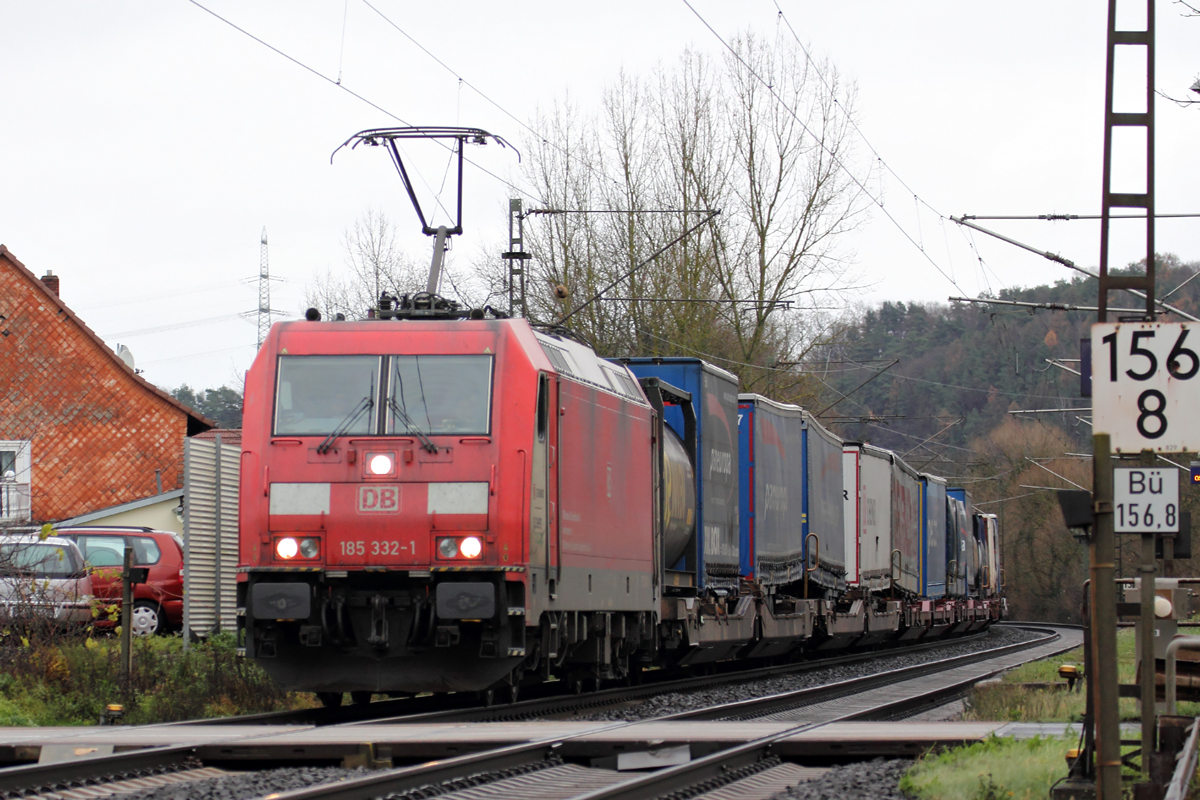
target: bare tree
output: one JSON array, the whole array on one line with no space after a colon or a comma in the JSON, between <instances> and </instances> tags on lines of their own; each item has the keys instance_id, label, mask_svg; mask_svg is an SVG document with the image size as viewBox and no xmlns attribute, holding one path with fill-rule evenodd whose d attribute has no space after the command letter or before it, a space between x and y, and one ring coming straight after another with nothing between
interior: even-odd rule
<instances>
[{"instance_id":1,"label":"bare tree","mask_svg":"<svg viewBox=\"0 0 1200 800\"><path fill-rule=\"evenodd\" d=\"M602 353L700 354L739 373L746 389L789 388L799 396L808 392L798 375L781 375L773 365L799 361L808 350L830 339L831 323L850 286L843 234L853 229L866 207L848 165L853 154L853 86L844 86L829 63L814 68L796 46L776 50L749 36L734 41L733 54L717 62L690 50L648 82L621 74L605 94L600 115L587 119L566 99L535 123L545 138L527 140L526 174L548 208L571 212L526 221L526 239L535 258L530 266L531 316L550 323L615 281L619 281L602 299L579 310L567 323L590 339ZM650 255L716 208L722 211L707 226L647 263ZM567 286L569 298L556 297L553 288Z\"/></svg>"},{"instance_id":2,"label":"bare tree","mask_svg":"<svg viewBox=\"0 0 1200 800\"><path fill-rule=\"evenodd\" d=\"M397 242L395 225L381 212L369 208L355 223L352 229L344 230L342 243L345 253L344 269L335 274L330 268L305 289L305 307L315 307L330 318L341 312L349 319L361 318L367 309L374 306L382 292L397 294L419 291L424 288L425 277L418 266L405 255Z\"/></svg>"}]
</instances>

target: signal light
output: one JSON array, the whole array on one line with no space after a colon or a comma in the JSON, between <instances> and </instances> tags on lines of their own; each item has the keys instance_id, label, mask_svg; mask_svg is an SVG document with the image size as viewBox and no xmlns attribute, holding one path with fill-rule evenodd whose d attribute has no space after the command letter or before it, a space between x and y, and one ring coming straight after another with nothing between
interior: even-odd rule
<instances>
[{"instance_id":1,"label":"signal light","mask_svg":"<svg viewBox=\"0 0 1200 800\"><path fill-rule=\"evenodd\" d=\"M1200 484L1200 461L1192 461L1190 464L1190 481L1193 485Z\"/></svg>"}]
</instances>

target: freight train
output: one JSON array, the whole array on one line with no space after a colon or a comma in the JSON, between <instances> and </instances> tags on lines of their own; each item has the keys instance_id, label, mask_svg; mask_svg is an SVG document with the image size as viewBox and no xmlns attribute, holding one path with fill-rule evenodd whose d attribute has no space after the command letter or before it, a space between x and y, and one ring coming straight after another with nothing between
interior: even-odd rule
<instances>
[{"instance_id":1,"label":"freight train","mask_svg":"<svg viewBox=\"0 0 1200 800\"><path fill-rule=\"evenodd\" d=\"M481 691L515 699L521 684L554 678L580 688L662 667L683 668L739 659L786 659L814 649L861 648L897 640L926 640L983 629L1004 614L997 519L973 510L968 493L912 468L892 451L835 437L807 409L740 391L735 375L696 358L603 358L567 332L420 294L383 298L369 320L290 321L273 326L246 378L240 481L239 647L286 689L315 692L325 704L368 701L372 694Z\"/></svg>"}]
</instances>

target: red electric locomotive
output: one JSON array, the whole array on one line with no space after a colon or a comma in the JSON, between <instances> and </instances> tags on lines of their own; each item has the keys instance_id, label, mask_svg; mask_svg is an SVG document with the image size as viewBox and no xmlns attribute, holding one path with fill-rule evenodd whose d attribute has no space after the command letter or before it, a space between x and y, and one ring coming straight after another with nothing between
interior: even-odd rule
<instances>
[{"instance_id":1,"label":"red electric locomotive","mask_svg":"<svg viewBox=\"0 0 1200 800\"><path fill-rule=\"evenodd\" d=\"M660 595L654 576L657 515L652 409L627 368L598 359L591 349L566 338L535 331L522 319L417 318L400 311L398 320L289 322L274 326L247 376L244 409L239 602L244 651L287 689L315 691L328 703L351 693L482 690L504 681L515 690L525 668L571 669L571 662L586 664L593 677L620 676L643 639L652 639Z\"/></svg>"},{"instance_id":2,"label":"red electric locomotive","mask_svg":"<svg viewBox=\"0 0 1200 800\"><path fill-rule=\"evenodd\" d=\"M453 139L461 176L463 146L499 139L477 128L363 130L346 144L388 147L427 235L436 237L427 292L397 298L384 294L369 320L288 322L274 325L247 376L243 413L238 601L240 647L286 689L315 691L325 704L339 703L345 691L360 703L375 693L507 690L513 700L522 681L556 676L572 683L622 677L646 665L681 666L741 658L788 657L807 648L872 646L888 638L913 640L983 627L1002 614L994 521L981 541L992 549L968 599L966 569L959 573L940 523L955 507L944 490L924 509L921 478L890 453L858 445L866 459L844 486L842 443L803 411L747 395L745 408L796 420L798 435L757 453L749 423L739 427L737 377L694 358L639 358L607 362L562 329L535 329L526 321L459 307L435 294L447 237L461 232L461 208L455 227L428 225L395 145L398 139ZM763 494L738 492L759 475Z\"/></svg>"}]
</instances>

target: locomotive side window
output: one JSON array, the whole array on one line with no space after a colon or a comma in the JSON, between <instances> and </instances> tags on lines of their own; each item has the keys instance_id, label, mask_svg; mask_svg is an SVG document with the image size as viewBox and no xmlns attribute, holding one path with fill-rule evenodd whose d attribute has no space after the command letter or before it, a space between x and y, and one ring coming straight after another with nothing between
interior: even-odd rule
<instances>
[{"instance_id":1,"label":"locomotive side window","mask_svg":"<svg viewBox=\"0 0 1200 800\"><path fill-rule=\"evenodd\" d=\"M376 356L315 356L280 356L279 361L275 416L275 435L328 435L346 423L345 434L375 433L374 390L379 384L380 357Z\"/></svg>"},{"instance_id":2,"label":"locomotive side window","mask_svg":"<svg viewBox=\"0 0 1200 800\"><path fill-rule=\"evenodd\" d=\"M549 402L549 380L547 375L541 374L539 378L537 401L537 410L536 433L538 441L545 441L548 430Z\"/></svg>"},{"instance_id":3,"label":"locomotive side window","mask_svg":"<svg viewBox=\"0 0 1200 800\"><path fill-rule=\"evenodd\" d=\"M490 431L492 372L492 357L485 355L421 355L417 356L391 356L389 374L386 433L402 434L409 431L433 435L487 435Z\"/></svg>"}]
</instances>

